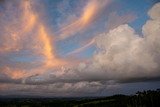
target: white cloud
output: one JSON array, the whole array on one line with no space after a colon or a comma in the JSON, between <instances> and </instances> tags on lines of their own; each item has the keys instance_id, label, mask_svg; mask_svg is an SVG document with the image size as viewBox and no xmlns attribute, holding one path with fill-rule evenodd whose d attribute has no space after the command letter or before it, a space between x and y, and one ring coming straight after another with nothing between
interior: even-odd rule
<instances>
[{"instance_id":1,"label":"white cloud","mask_svg":"<svg viewBox=\"0 0 160 107\"><path fill-rule=\"evenodd\" d=\"M81 63L77 66L75 67L63 68L57 71L53 71L52 74L54 78L54 79L49 77L50 82L55 82L53 81L60 82L64 82L68 83L84 81L107 81L109 80L118 81L122 79L137 78L142 78L146 77L149 78L153 78L160 75L159 68L160 70L159 64L160 66L160 36L159 38L160 30L160 24L160 20L156 19L155 19L153 15L154 20L152 19L148 20L144 26L142 32L144 37L142 38L140 35L136 34L135 30L128 25L127 24L123 25L121 25L115 29L111 30L107 33L103 33L98 36L95 40L97 47L97 51L94 55L92 59L90 59L89 63ZM151 9L149 14L153 14L152 13L157 5L160 5L160 3L158 3Z\"/></svg>"},{"instance_id":2,"label":"white cloud","mask_svg":"<svg viewBox=\"0 0 160 107\"><path fill-rule=\"evenodd\" d=\"M157 64L154 60L154 56L152 56L152 51L150 54L148 48L149 48L147 40L144 39L146 38L141 38L137 35L135 33L134 29L133 29L127 25L122 25L109 32L110 33L100 35L97 39L97 47L98 47L100 51L94 57L93 61L95 66L101 66L99 70L103 70L104 69L106 73L108 73L114 77L112 78L118 77L123 78L124 76L128 77L129 76L144 76L156 69L158 65ZM126 75L123 74L125 73Z\"/></svg>"},{"instance_id":3,"label":"white cloud","mask_svg":"<svg viewBox=\"0 0 160 107\"><path fill-rule=\"evenodd\" d=\"M152 19L156 20L160 20L160 3L155 4L152 8L152 9L149 10L148 14Z\"/></svg>"},{"instance_id":4,"label":"white cloud","mask_svg":"<svg viewBox=\"0 0 160 107\"><path fill-rule=\"evenodd\" d=\"M83 64L81 63L78 68L78 69L75 67L68 71L75 75L74 76L72 76L77 78L77 80L86 81L100 81L113 80L117 81L122 79L135 78L142 78L146 77L149 78L153 78L160 75L159 68L160 70L159 64L160 66L160 36L159 38L160 30L160 21L157 17L158 14L155 12L159 9L156 8L160 5L160 3L157 3L149 12L149 16L150 14L152 19L148 20L144 26L143 27L142 34L143 32L143 37L137 34L136 34L135 30L128 25L127 24L123 25L121 25L118 27L114 29L109 31L109 33L103 33L98 36L95 41L96 41L97 49L98 50L91 60L89 64ZM153 11L155 15L151 15L152 13ZM63 74L66 76L67 79L67 75Z\"/></svg>"},{"instance_id":5,"label":"white cloud","mask_svg":"<svg viewBox=\"0 0 160 107\"><path fill-rule=\"evenodd\" d=\"M90 93L89 92L93 93L100 92L104 89L109 88L116 87L119 81L128 79L133 78L145 78L143 77L153 78L160 75L160 41L160 18L159 20L160 15L159 13L160 7L160 3L157 3L148 13L151 19L147 21L142 30L143 37L137 34L133 28L126 24L125 25L121 25L114 29L109 31L108 33L103 33L98 36L95 40L97 48L97 51L89 62L81 62L78 66L65 68L65 66L56 71L51 69L44 75L36 75L32 77L26 78L23 84L7 84L3 85L4 88L0 90L0 92L7 92L14 91L18 93L22 93L26 92L31 94L32 93L43 93L47 93L51 95L71 95L75 94L76 95L84 93Z\"/></svg>"}]
</instances>

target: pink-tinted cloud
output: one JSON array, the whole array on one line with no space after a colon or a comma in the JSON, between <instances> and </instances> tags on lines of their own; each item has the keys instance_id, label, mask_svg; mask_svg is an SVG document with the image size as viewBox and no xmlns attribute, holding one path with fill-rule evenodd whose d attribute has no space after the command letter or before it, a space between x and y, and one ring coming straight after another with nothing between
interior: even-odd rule
<instances>
[{"instance_id":1,"label":"pink-tinted cloud","mask_svg":"<svg viewBox=\"0 0 160 107\"><path fill-rule=\"evenodd\" d=\"M72 22L70 22L72 23L68 25L63 27L64 28L61 28L59 32L60 32L60 37L59 35L58 40L62 40L74 35L76 33L82 30L82 29L84 30L87 26L91 24L92 22L96 17L96 16L98 13L100 11L107 5L109 4L110 0L105 0L101 1L95 0L91 0L91 2L90 0L86 6L85 6L81 16L79 16L81 17L77 19Z\"/></svg>"}]
</instances>

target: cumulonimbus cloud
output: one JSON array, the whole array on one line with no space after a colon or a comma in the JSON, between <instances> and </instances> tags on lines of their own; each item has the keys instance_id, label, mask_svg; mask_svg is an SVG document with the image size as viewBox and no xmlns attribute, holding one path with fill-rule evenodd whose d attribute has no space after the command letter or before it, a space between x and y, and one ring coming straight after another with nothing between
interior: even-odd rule
<instances>
[{"instance_id":1,"label":"cumulonimbus cloud","mask_svg":"<svg viewBox=\"0 0 160 107\"><path fill-rule=\"evenodd\" d=\"M160 67L160 36L159 38L160 30L160 3L156 3L147 14L151 17L142 28L142 32L143 36L138 35L133 28L126 24L117 27L113 29L106 33L103 33L97 36L94 42L96 43L97 50L91 59L87 62L82 62L78 65L69 67L69 66L56 69L52 65L51 67L49 61L53 61L53 62L58 60L58 65L61 65L61 60L57 59L56 54L54 51L54 47L51 46L51 41L43 23L38 24L33 24L34 26L38 26L35 31L37 31L36 34L38 34L37 39L40 43L36 48L46 59L43 63L45 66L30 70L29 68L22 72L17 69L12 69L7 67L0 69L4 71L0 73L1 79L0 92L5 93L9 92L12 93L20 93L33 94L47 93L51 95L67 95L83 93L90 93L87 91L91 91L91 93L100 92L105 88L108 88L114 84L115 87L119 85L116 84L122 83L137 82L137 79L143 81L155 78L159 81L160 73L159 71ZM5 54L0 53L1 57ZM0 46L9 46L9 44L5 45ZM31 13L32 18L34 13ZM29 26L33 26L30 23ZM38 33L43 34L42 36ZM72 90L72 93L69 92ZM6 51L5 49L2 51Z\"/></svg>"},{"instance_id":2,"label":"cumulonimbus cloud","mask_svg":"<svg viewBox=\"0 0 160 107\"><path fill-rule=\"evenodd\" d=\"M103 33L98 36L95 41L97 45L98 50L89 63L82 63L77 67L70 68L66 68L57 78L58 79L62 82L69 81L67 82L78 81L104 81L113 80L118 81L130 78L157 78L157 76L160 76L159 67L160 63L159 60L160 56L159 50L160 46L159 41L159 36L158 36L160 31L159 28L159 18L155 18L153 14L150 20L149 19L143 27L142 34L143 32L143 37L137 34L136 33L133 28L126 24L125 25L121 25L114 29L109 31L108 33ZM155 11L155 7L156 7L160 8L160 4L158 3L148 12L149 16L151 15L154 10L154 14L158 15L157 9ZM56 78L56 74L55 72L55 76Z\"/></svg>"},{"instance_id":3,"label":"cumulonimbus cloud","mask_svg":"<svg viewBox=\"0 0 160 107\"><path fill-rule=\"evenodd\" d=\"M43 82L48 83L46 82L52 83L57 82L70 83L74 83L84 81L88 81L92 82L97 81L121 81L134 80L134 78L139 78L139 80L141 80L145 81L144 79L145 77L147 81L150 78L159 78L160 74L159 70L160 60L159 62L160 57L160 53L159 48L160 48L159 39L159 24L160 22L159 17L155 18L152 12L157 15L158 13L156 8L160 8L160 4L158 3L148 12L149 16L152 15L151 18L146 23L143 27L142 34L143 32L143 37L137 34L136 33L133 28L126 24L125 25L121 25L114 29L109 31L108 33L103 33L98 36L95 40L97 48L97 51L89 62L85 63L81 62L78 66L74 67L63 67L63 68L53 72L51 77L47 78L47 82L46 80L45 80L38 83L43 84ZM33 77L31 81L27 80L36 84Z\"/></svg>"},{"instance_id":4,"label":"cumulonimbus cloud","mask_svg":"<svg viewBox=\"0 0 160 107\"><path fill-rule=\"evenodd\" d=\"M159 40L160 40L159 36L160 30L159 31L160 25L159 26L160 21L158 15L160 15L157 8L160 8L160 4L158 2L148 13L151 18L151 19L147 21L145 25L144 24L142 32L143 34L143 38L135 32L133 28L126 24L125 25L121 25L107 33L100 34L95 40L97 45L98 50L96 54L92 58L90 65L84 64L79 72L80 77L90 80L92 80L90 79L102 81L100 80L116 80L132 78L143 78L145 77L150 78L159 77L160 75L159 69L160 61L159 62L160 56L160 47Z\"/></svg>"}]
</instances>

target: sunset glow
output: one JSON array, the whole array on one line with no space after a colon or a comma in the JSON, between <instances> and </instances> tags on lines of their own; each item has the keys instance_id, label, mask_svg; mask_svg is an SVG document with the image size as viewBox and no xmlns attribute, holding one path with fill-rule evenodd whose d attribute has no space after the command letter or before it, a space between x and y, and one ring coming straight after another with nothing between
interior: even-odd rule
<instances>
[{"instance_id":1,"label":"sunset glow","mask_svg":"<svg viewBox=\"0 0 160 107\"><path fill-rule=\"evenodd\" d=\"M155 88L159 87L160 73L160 28L160 3L155 0L133 0L134 2L130 0L49 0L2 0L0 3L0 95L9 95L13 94L18 95L28 95L51 96L72 96L76 97L83 96L102 96L120 93L129 94L138 90ZM147 86L139 85L139 83L146 84L150 84Z\"/></svg>"}]
</instances>

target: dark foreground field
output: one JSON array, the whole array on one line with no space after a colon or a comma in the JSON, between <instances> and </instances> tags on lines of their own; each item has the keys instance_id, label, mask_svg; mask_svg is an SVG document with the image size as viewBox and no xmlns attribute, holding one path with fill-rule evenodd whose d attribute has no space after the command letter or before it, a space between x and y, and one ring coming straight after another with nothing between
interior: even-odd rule
<instances>
[{"instance_id":1,"label":"dark foreground field","mask_svg":"<svg viewBox=\"0 0 160 107\"><path fill-rule=\"evenodd\" d=\"M138 92L134 95L127 96L125 95L116 95L108 97L98 98L4 98L0 98L0 107L160 107L160 89L156 89L158 90L152 90L140 92Z\"/></svg>"}]
</instances>

